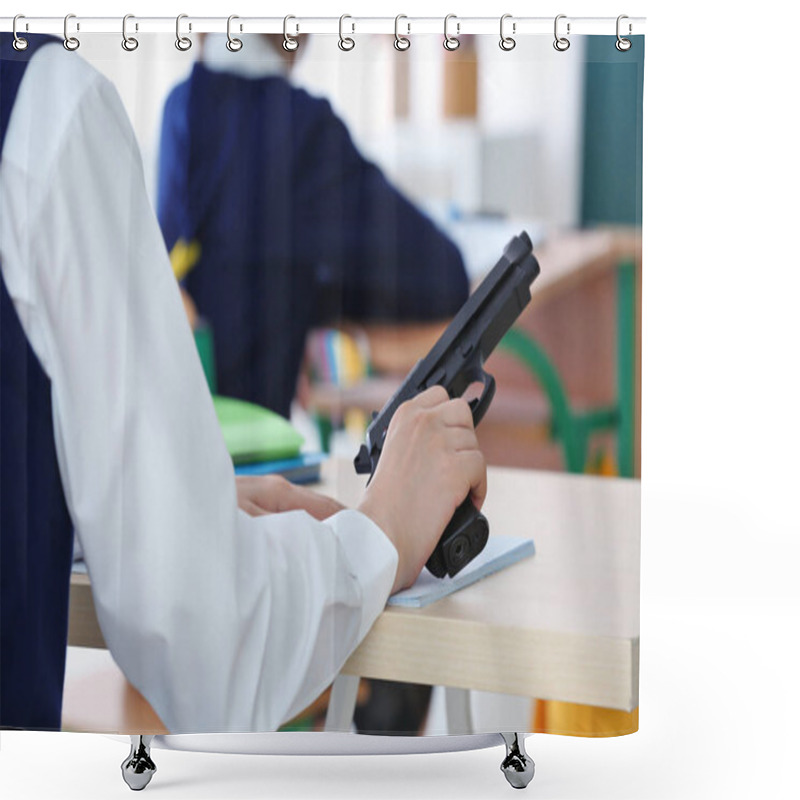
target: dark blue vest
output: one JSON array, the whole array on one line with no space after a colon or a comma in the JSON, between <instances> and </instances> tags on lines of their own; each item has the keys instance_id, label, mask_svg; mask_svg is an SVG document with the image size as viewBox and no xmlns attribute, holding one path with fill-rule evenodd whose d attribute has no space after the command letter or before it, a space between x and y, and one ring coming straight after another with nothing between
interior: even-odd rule
<instances>
[{"instance_id":1,"label":"dark blue vest","mask_svg":"<svg viewBox=\"0 0 800 800\"><path fill-rule=\"evenodd\" d=\"M0 272L0 727L35 729L60 729L65 661L73 529L63 493L54 444L50 382L29 345ZM53 38L26 34L30 46L23 53L13 50L11 34L1 33L0 38L0 154L16 96L30 55Z\"/></svg>"}]
</instances>

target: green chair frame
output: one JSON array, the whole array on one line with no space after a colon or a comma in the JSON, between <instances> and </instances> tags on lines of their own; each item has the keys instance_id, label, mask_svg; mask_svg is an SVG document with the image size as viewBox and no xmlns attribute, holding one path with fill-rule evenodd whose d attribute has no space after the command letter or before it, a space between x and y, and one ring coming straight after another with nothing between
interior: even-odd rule
<instances>
[{"instance_id":1,"label":"green chair frame","mask_svg":"<svg viewBox=\"0 0 800 800\"><path fill-rule=\"evenodd\" d=\"M636 272L635 261L625 259L617 267L617 404L610 406L599 407L580 412L572 408L562 381L553 363L538 343L530 336L518 328L512 328L501 341L500 348L520 360L539 383L547 398L551 409L551 436L562 443L567 471L574 473L585 472L591 436L598 431L617 430L618 468L620 476L634 477L635 368Z\"/></svg>"}]
</instances>

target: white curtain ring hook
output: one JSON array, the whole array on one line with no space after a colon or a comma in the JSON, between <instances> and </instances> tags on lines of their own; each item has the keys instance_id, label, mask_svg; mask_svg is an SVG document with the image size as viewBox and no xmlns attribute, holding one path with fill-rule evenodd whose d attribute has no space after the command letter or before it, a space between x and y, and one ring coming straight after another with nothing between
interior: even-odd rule
<instances>
[{"instance_id":1,"label":"white curtain ring hook","mask_svg":"<svg viewBox=\"0 0 800 800\"><path fill-rule=\"evenodd\" d=\"M617 40L615 44L616 49L621 52L625 52L631 49L632 43L630 39L626 38L621 35L621 20L630 18L626 15L621 15L617 17L616 26L616 32ZM628 34L632 33L632 26L629 22L628 27Z\"/></svg>"},{"instance_id":2,"label":"white curtain ring hook","mask_svg":"<svg viewBox=\"0 0 800 800\"><path fill-rule=\"evenodd\" d=\"M135 19L134 15L128 14L123 17L122 28L122 40L121 44L122 48L128 52L133 52L138 48L139 44L138 39L127 35L127 23L129 19ZM134 22L135 30L138 30L138 24Z\"/></svg>"},{"instance_id":3,"label":"white curtain ring hook","mask_svg":"<svg viewBox=\"0 0 800 800\"><path fill-rule=\"evenodd\" d=\"M338 45L341 50L347 52L352 50L355 46L355 41L350 37L344 37L343 32L344 19L352 19L351 15L345 14L339 18L339 40ZM355 33L355 23L351 23L352 33Z\"/></svg>"},{"instance_id":4,"label":"white curtain ring hook","mask_svg":"<svg viewBox=\"0 0 800 800\"><path fill-rule=\"evenodd\" d=\"M408 36L402 36L399 32L399 23L401 19L407 19L406 15L402 14L395 17L395 40L394 45L395 49L402 52L407 50L411 47L411 42ZM410 23L407 23L407 33L410 34Z\"/></svg>"},{"instance_id":5,"label":"white curtain ring hook","mask_svg":"<svg viewBox=\"0 0 800 800\"><path fill-rule=\"evenodd\" d=\"M562 53L570 48L570 40L564 36L560 36L558 29L560 20L568 18L565 14L560 14L555 17L554 26L554 41L553 45L556 50ZM566 30L567 37L570 34L571 24L567 21Z\"/></svg>"},{"instance_id":6,"label":"white curtain ring hook","mask_svg":"<svg viewBox=\"0 0 800 800\"><path fill-rule=\"evenodd\" d=\"M242 40L232 36L231 27L233 20L239 19L238 15L230 15L228 18L226 31L227 35L226 48L231 52L237 52L241 50L243 46Z\"/></svg>"},{"instance_id":7,"label":"white curtain ring hook","mask_svg":"<svg viewBox=\"0 0 800 800\"><path fill-rule=\"evenodd\" d=\"M288 26L289 20L294 20L297 18L292 15L287 15L284 19L283 31L284 39L282 46L288 52L292 52L298 49L299 43L297 39L288 33ZM300 32L298 27L296 24L295 28L296 32Z\"/></svg>"},{"instance_id":8,"label":"white curtain ring hook","mask_svg":"<svg viewBox=\"0 0 800 800\"><path fill-rule=\"evenodd\" d=\"M447 14L444 20L444 34L443 47L449 51L455 51L460 45L460 40L456 37L451 37L448 32L448 24L451 19L456 19L456 35L460 34L460 23L458 20L457 15L453 14Z\"/></svg>"},{"instance_id":9,"label":"white curtain ring hook","mask_svg":"<svg viewBox=\"0 0 800 800\"><path fill-rule=\"evenodd\" d=\"M500 38L499 47L506 52L513 50L516 45L515 39L510 36L506 36L504 32L505 20L513 18L511 14L503 14L500 19ZM515 21L512 25L512 33L516 33L516 24Z\"/></svg>"},{"instance_id":10,"label":"white curtain ring hook","mask_svg":"<svg viewBox=\"0 0 800 800\"><path fill-rule=\"evenodd\" d=\"M66 50L73 52L79 48L80 42L78 38L73 36L70 36L68 30L68 23L70 19L76 18L76 15L70 13L65 16L64 21L63 45ZM79 23L76 23L76 30L80 30Z\"/></svg>"},{"instance_id":11,"label":"white curtain ring hook","mask_svg":"<svg viewBox=\"0 0 800 800\"><path fill-rule=\"evenodd\" d=\"M17 28L18 20L27 18L23 15L19 14L14 16L12 25L13 39L12 45L15 50L20 52L24 51L28 48L29 44L28 40L18 35ZM26 31L27 29L27 23L26 25Z\"/></svg>"},{"instance_id":12,"label":"white curtain ring hook","mask_svg":"<svg viewBox=\"0 0 800 800\"><path fill-rule=\"evenodd\" d=\"M192 40L187 36L182 36L180 29L180 23L182 19L188 18L188 14L179 14L176 19L176 38L175 45L178 50L182 52L188 51L192 46ZM191 32L191 23L189 23L189 32Z\"/></svg>"}]
</instances>

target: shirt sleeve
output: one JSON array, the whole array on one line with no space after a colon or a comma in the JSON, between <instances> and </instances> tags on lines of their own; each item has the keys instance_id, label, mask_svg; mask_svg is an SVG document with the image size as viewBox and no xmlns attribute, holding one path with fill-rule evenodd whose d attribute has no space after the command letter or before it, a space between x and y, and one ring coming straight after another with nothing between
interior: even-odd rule
<instances>
[{"instance_id":1,"label":"shirt sleeve","mask_svg":"<svg viewBox=\"0 0 800 800\"><path fill-rule=\"evenodd\" d=\"M3 212L3 270L27 334L51 380L57 449L66 497L89 570L99 622L110 651L128 679L143 693L172 733L271 731L310 702L329 684L382 609L394 579L398 554L380 529L357 511L345 511L321 523L302 512L251 518L237 508L235 480L153 210L146 195L138 148L121 103L113 87L73 54L60 56L47 46L30 62L4 151L0 196Z\"/></svg>"}]
</instances>

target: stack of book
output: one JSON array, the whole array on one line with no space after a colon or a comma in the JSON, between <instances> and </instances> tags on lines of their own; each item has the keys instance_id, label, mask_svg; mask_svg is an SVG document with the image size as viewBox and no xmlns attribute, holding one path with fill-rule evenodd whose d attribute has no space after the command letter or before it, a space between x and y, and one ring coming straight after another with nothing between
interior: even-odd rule
<instances>
[{"instance_id":1,"label":"stack of book","mask_svg":"<svg viewBox=\"0 0 800 800\"><path fill-rule=\"evenodd\" d=\"M232 458L237 475L255 475L278 474L295 483L313 483L319 481L321 465L326 456L321 453L302 453L303 437L285 418L261 406L231 398L214 396L214 404L228 451Z\"/></svg>"}]
</instances>

